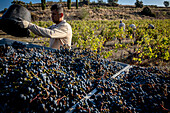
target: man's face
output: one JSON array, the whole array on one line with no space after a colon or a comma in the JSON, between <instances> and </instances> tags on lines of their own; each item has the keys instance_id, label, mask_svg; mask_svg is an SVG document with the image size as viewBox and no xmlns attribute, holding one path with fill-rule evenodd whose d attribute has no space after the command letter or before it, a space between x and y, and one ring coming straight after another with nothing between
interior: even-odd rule
<instances>
[{"instance_id":1,"label":"man's face","mask_svg":"<svg viewBox=\"0 0 170 113\"><path fill-rule=\"evenodd\" d=\"M59 13L55 10L52 10L51 15L52 13L51 18L52 16L52 21L57 24L60 22L60 17Z\"/></svg>"}]
</instances>

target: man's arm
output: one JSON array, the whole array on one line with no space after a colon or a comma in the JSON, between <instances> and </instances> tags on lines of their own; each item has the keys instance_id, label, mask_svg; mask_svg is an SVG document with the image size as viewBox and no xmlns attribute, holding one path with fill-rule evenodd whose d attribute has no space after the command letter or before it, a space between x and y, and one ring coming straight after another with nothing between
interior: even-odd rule
<instances>
[{"instance_id":1,"label":"man's arm","mask_svg":"<svg viewBox=\"0 0 170 113\"><path fill-rule=\"evenodd\" d=\"M28 26L28 27L34 34L45 37L52 38L63 38L67 36L68 28L66 25L62 25L58 28L55 28L51 30L51 29L40 27L34 24L30 23Z\"/></svg>"},{"instance_id":2,"label":"man's arm","mask_svg":"<svg viewBox=\"0 0 170 113\"><path fill-rule=\"evenodd\" d=\"M60 25L60 26L53 29L51 29L40 27L27 21L24 20L20 22L19 21L19 25L23 28L29 28L34 34L45 37L52 38L63 38L67 36L68 29L68 25L64 23L65 24Z\"/></svg>"}]
</instances>

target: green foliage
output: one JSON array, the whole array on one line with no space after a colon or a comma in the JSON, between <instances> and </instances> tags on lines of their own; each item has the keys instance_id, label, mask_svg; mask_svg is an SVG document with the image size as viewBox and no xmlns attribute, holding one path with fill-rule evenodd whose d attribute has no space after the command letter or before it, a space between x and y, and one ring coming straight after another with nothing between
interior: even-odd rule
<instances>
[{"instance_id":1,"label":"green foliage","mask_svg":"<svg viewBox=\"0 0 170 113\"><path fill-rule=\"evenodd\" d=\"M32 6L32 2L30 1L29 5Z\"/></svg>"},{"instance_id":2,"label":"green foliage","mask_svg":"<svg viewBox=\"0 0 170 113\"><path fill-rule=\"evenodd\" d=\"M80 0L81 4L81 6L84 5L89 5L90 1L91 0Z\"/></svg>"},{"instance_id":3,"label":"green foliage","mask_svg":"<svg viewBox=\"0 0 170 113\"><path fill-rule=\"evenodd\" d=\"M148 16L155 17L157 16L151 11L151 10L147 5L146 8L145 6L141 12L141 14Z\"/></svg>"},{"instance_id":4,"label":"green foliage","mask_svg":"<svg viewBox=\"0 0 170 113\"><path fill-rule=\"evenodd\" d=\"M46 0L41 0L41 4L42 10L45 10L46 6Z\"/></svg>"},{"instance_id":5,"label":"green foliage","mask_svg":"<svg viewBox=\"0 0 170 113\"><path fill-rule=\"evenodd\" d=\"M117 2L119 1L117 0L108 0L108 4L109 4L113 6L118 6Z\"/></svg>"},{"instance_id":6,"label":"green foliage","mask_svg":"<svg viewBox=\"0 0 170 113\"><path fill-rule=\"evenodd\" d=\"M103 0L98 0L98 3L103 3Z\"/></svg>"},{"instance_id":7,"label":"green foliage","mask_svg":"<svg viewBox=\"0 0 170 113\"><path fill-rule=\"evenodd\" d=\"M71 9L71 0L67 0L67 5L68 9Z\"/></svg>"},{"instance_id":8,"label":"green foliage","mask_svg":"<svg viewBox=\"0 0 170 113\"><path fill-rule=\"evenodd\" d=\"M89 15L88 11L86 10L88 9L82 8L82 10L81 8L77 14L77 17L82 20L88 17Z\"/></svg>"},{"instance_id":9,"label":"green foliage","mask_svg":"<svg viewBox=\"0 0 170 113\"><path fill-rule=\"evenodd\" d=\"M142 1L136 0L135 4L136 8L142 8L143 6L143 2Z\"/></svg>"},{"instance_id":10,"label":"green foliage","mask_svg":"<svg viewBox=\"0 0 170 113\"><path fill-rule=\"evenodd\" d=\"M14 0L10 3L15 4L16 4L24 6L26 5L25 2L16 0Z\"/></svg>"},{"instance_id":11,"label":"green foliage","mask_svg":"<svg viewBox=\"0 0 170 113\"><path fill-rule=\"evenodd\" d=\"M7 11L7 8L4 8L4 10L0 11L0 13L3 13Z\"/></svg>"},{"instance_id":12,"label":"green foliage","mask_svg":"<svg viewBox=\"0 0 170 113\"><path fill-rule=\"evenodd\" d=\"M169 1L164 1L165 8L166 7L170 6L169 5Z\"/></svg>"},{"instance_id":13,"label":"green foliage","mask_svg":"<svg viewBox=\"0 0 170 113\"><path fill-rule=\"evenodd\" d=\"M127 27L125 31L119 29L119 22L118 20L114 21L84 21L86 20L80 21L81 20L68 21L68 22L72 27L73 34L72 35L72 45L74 45L81 49L84 49L95 50L98 55L99 53L103 58L107 58L111 56L114 50L116 52L122 49L126 51L127 51L135 45L135 49L132 53L136 55L132 57L133 61L135 61L139 63L141 63L145 60L162 60L169 61L170 55L169 53L170 49L170 35L169 37L170 32L169 25L170 27L169 19L166 20L124 20L124 23L128 26L132 23L136 25L137 29L134 31L131 27ZM106 52L105 48L104 43L108 41L111 41L116 38L122 40L130 40L130 42L115 42L113 45L113 49L107 50ZM33 22L36 24L42 27L48 27L54 24L50 21L46 22L47 21L41 21L39 22ZM49 45L49 41L48 40L44 41L45 39L46 38L39 37L40 42L44 44L45 45ZM147 23L151 23L157 27L154 29L144 29L148 27ZM136 40L136 44L134 43ZM97 53L97 51L101 52Z\"/></svg>"},{"instance_id":14,"label":"green foliage","mask_svg":"<svg viewBox=\"0 0 170 113\"><path fill-rule=\"evenodd\" d=\"M119 1L117 0L112 0L113 3L117 3Z\"/></svg>"},{"instance_id":15,"label":"green foliage","mask_svg":"<svg viewBox=\"0 0 170 113\"><path fill-rule=\"evenodd\" d=\"M37 21L39 17L33 12L31 12L31 20L33 21Z\"/></svg>"}]
</instances>

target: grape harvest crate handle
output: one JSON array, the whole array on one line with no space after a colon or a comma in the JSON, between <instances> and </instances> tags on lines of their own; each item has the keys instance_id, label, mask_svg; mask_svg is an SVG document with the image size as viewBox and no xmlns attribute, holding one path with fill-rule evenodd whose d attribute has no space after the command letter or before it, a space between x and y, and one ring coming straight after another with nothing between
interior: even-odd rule
<instances>
[{"instance_id":1,"label":"grape harvest crate handle","mask_svg":"<svg viewBox=\"0 0 170 113\"><path fill-rule=\"evenodd\" d=\"M92 91L86 96L82 99L79 101L82 101L86 99L88 99L97 92L97 89L96 88ZM80 102L78 102L67 111L64 113L72 113L78 104Z\"/></svg>"},{"instance_id":2,"label":"grape harvest crate handle","mask_svg":"<svg viewBox=\"0 0 170 113\"><path fill-rule=\"evenodd\" d=\"M111 77L114 78L119 75L123 72L128 70L133 66L128 65L122 69ZM96 88L93 90L86 96L82 99L81 98L80 102L86 99L88 99L97 92L97 88ZM78 102L70 108L69 109L69 110L64 113L71 113L75 110L76 106L80 103ZM101 93L100 91L98 94ZM121 64L121 63L120 62L120 64Z\"/></svg>"},{"instance_id":3,"label":"grape harvest crate handle","mask_svg":"<svg viewBox=\"0 0 170 113\"><path fill-rule=\"evenodd\" d=\"M112 78L114 78L123 72L128 70L133 67L129 65L126 66L126 67L121 70L117 73L112 76Z\"/></svg>"}]
</instances>

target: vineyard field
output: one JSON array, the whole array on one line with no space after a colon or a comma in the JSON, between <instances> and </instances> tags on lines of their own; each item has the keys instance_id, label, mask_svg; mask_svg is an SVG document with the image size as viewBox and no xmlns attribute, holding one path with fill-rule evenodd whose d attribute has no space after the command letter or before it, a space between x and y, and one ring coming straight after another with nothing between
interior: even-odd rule
<instances>
[{"instance_id":1,"label":"vineyard field","mask_svg":"<svg viewBox=\"0 0 170 113\"><path fill-rule=\"evenodd\" d=\"M123 20L126 26L125 33L123 30L119 29L119 20L109 20L89 21L75 20L71 21L67 21L72 27L73 35L72 44L72 48L79 49L89 49L98 51L99 49L100 53L99 54L104 58L108 58L114 60L120 61L125 63L138 65L145 66L157 66L167 71L169 71L170 70L168 65L170 65L169 61L170 43L170 22L169 18L164 20ZM50 40L47 38L36 36L35 35L31 33L31 37L25 38L8 37L17 40L21 41L20 40L35 44L38 44L43 46L47 46L49 45L48 41ZM54 24L50 21L36 21L34 23L42 27L46 27L46 28ZM131 29L129 26L131 24L135 24L137 28L136 30ZM155 27L155 29L147 29L148 25L149 24L153 24ZM2 39L6 35L0 35Z\"/></svg>"},{"instance_id":2,"label":"vineyard field","mask_svg":"<svg viewBox=\"0 0 170 113\"><path fill-rule=\"evenodd\" d=\"M73 36L72 43L73 47L77 47L83 49L100 50L101 52L100 54L105 58L110 58L114 60L123 61L129 61L124 63L129 63L142 65L144 66L157 65L164 62L169 62L170 42L170 23L169 19L164 19L166 20L123 20L126 26L125 32L124 32L120 29L119 28L119 20L111 21L107 20L103 21L80 21L76 20L72 21L67 21L71 24L73 32ZM35 24L45 27L49 26L53 23L49 21L45 22L41 21L43 22L35 22ZM134 30L128 26L131 24L135 24L137 28L138 29ZM146 29L148 28L148 24L153 24L155 27L155 29ZM147 64L148 61L152 63L152 64ZM48 45L48 41L47 44L45 41L45 45ZM157 61L155 62L153 63L153 61ZM167 67L165 66L165 68L169 68Z\"/></svg>"},{"instance_id":3,"label":"vineyard field","mask_svg":"<svg viewBox=\"0 0 170 113\"><path fill-rule=\"evenodd\" d=\"M68 21L72 27L73 32L72 47L70 50L67 46L60 47L60 50L49 48L49 38L37 36L31 33L30 37L23 37L21 38L8 35L0 31L0 63L0 92L0 111L5 112L52 112L79 113L95 112L99 113L108 112L116 113L119 112L123 113L144 112L161 112L168 113L170 109L169 103L170 93L169 53L170 51L169 20L123 20L126 26L124 30L119 28L119 20L114 21ZM46 28L54 24L50 21L38 21L33 23ZM131 24L135 24L137 28L136 31L128 26ZM156 27L153 29L148 29L148 24L152 24ZM12 39L14 40L8 40L7 38Z\"/></svg>"}]
</instances>

